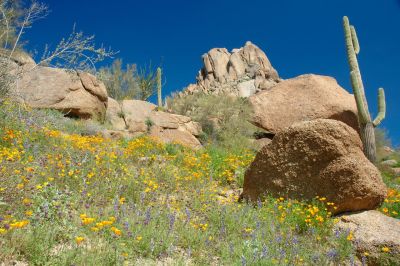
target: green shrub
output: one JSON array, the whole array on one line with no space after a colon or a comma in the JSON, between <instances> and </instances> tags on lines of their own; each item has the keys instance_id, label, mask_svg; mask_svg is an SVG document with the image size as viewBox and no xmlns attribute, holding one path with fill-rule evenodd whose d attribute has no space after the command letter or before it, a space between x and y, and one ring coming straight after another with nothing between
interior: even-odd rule
<instances>
[{"instance_id":1,"label":"green shrub","mask_svg":"<svg viewBox=\"0 0 400 266\"><path fill-rule=\"evenodd\" d=\"M179 114L188 116L201 124L204 134L202 137L203 142L224 147L230 149L244 149L252 146L250 140L258 129L248 122L251 114L251 107L246 99L234 97L227 95L209 95L201 93L180 97L168 98L167 106L174 112Z\"/></svg>"}]
</instances>

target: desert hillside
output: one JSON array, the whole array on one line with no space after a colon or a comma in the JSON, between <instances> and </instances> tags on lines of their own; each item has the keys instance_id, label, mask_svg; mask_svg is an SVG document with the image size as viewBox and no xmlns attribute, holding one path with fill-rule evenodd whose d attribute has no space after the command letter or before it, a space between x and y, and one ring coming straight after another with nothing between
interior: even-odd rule
<instances>
[{"instance_id":1,"label":"desert hillside","mask_svg":"<svg viewBox=\"0 0 400 266\"><path fill-rule=\"evenodd\" d=\"M377 109L374 113L362 75L361 51L355 28L346 16L337 27L343 31L343 59L349 62L348 75L351 79L351 88L344 88L334 77L310 72L285 79L261 46L247 40L241 47L232 49L217 47L198 55L201 67L191 83L175 93L165 93L167 76L163 64L141 67L135 64L125 64L115 51L95 45L94 38L75 30L52 49L47 46L41 58L34 54L24 42L25 31L38 19L48 15L48 5L37 1L0 1L0 265L318 265L400 265L400 151L393 146L381 123L387 118L386 105L394 100L383 88L378 90ZM367 27L356 28L368 34ZM112 60L109 65L104 63L107 58Z\"/></svg>"}]
</instances>

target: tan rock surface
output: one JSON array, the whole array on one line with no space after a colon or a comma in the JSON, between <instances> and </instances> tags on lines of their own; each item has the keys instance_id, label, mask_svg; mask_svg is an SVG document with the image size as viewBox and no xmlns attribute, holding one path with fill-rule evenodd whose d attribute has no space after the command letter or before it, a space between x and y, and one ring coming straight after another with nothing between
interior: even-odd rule
<instances>
[{"instance_id":1,"label":"tan rock surface","mask_svg":"<svg viewBox=\"0 0 400 266\"><path fill-rule=\"evenodd\" d=\"M352 233L353 237L352 241L359 257L365 256L365 252L369 254L366 258L368 265L379 265L379 257L384 256L390 256L392 260L388 265L400 265L400 220L386 216L380 212L373 210L350 214L345 214L339 217L339 221L335 226L335 228L348 233ZM389 252L383 252L381 249L385 247L389 248Z\"/></svg>"},{"instance_id":2,"label":"tan rock surface","mask_svg":"<svg viewBox=\"0 0 400 266\"><path fill-rule=\"evenodd\" d=\"M107 106L107 93L103 84L97 81L95 77L84 73L78 75L77 73L70 73L62 69L38 66L32 70L27 71L23 73L12 93L16 98L35 108L47 108L59 110L69 115L84 118L103 118L105 114ZM84 77L82 81L81 76Z\"/></svg>"},{"instance_id":3,"label":"tan rock surface","mask_svg":"<svg viewBox=\"0 0 400 266\"><path fill-rule=\"evenodd\" d=\"M256 202L258 198L263 198L265 194L271 194L276 197L283 197L302 200L310 200L317 196L326 197L329 202L335 203L336 209L332 209L332 213L373 209L379 206L386 197L387 189L377 169L363 154L361 141L357 132L342 122L324 119L316 120L298 123L278 133L269 145L263 147L258 153L255 159L245 174L243 197Z\"/></svg>"},{"instance_id":4,"label":"tan rock surface","mask_svg":"<svg viewBox=\"0 0 400 266\"><path fill-rule=\"evenodd\" d=\"M270 88L280 81L277 71L272 66L265 53L258 47L250 42L246 42L245 46L239 49L234 49L230 52L224 48L214 48L202 56L203 66L196 78L198 83L189 85L180 95L191 94L201 92L209 94L221 94L223 93L243 97L247 97L253 94L258 90Z\"/></svg>"},{"instance_id":5,"label":"tan rock surface","mask_svg":"<svg viewBox=\"0 0 400 266\"><path fill-rule=\"evenodd\" d=\"M337 84L336 80L330 77L310 74L301 76L283 81L270 89L261 92L250 97L249 101L253 108L254 112L251 123L272 133L276 133L297 122L313 120L318 118L333 119L342 121L358 131L358 124L357 111L354 96L342 88Z\"/></svg>"}]
</instances>

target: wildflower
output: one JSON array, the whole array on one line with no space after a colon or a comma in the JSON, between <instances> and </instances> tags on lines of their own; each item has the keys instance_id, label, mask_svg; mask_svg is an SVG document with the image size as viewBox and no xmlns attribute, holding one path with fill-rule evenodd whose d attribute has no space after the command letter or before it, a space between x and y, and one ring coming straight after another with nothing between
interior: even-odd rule
<instances>
[{"instance_id":1,"label":"wildflower","mask_svg":"<svg viewBox=\"0 0 400 266\"><path fill-rule=\"evenodd\" d=\"M11 223L10 226L12 228L22 228L29 224L29 221L25 220L22 220L22 221Z\"/></svg>"},{"instance_id":2,"label":"wildflower","mask_svg":"<svg viewBox=\"0 0 400 266\"><path fill-rule=\"evenodd\" d=\"M354 233L350 232L347 237L348 242L349 241L353 240L354 236L353 238L353 234Z\"/></svg>"},{"instance_id":3,"label":"wildflower","mask_svg":"<svg viewBox=\"0 0 400 266\"><path fill-rule=\"evenodd\" d=\"M97 232L100 230L98 227L91 227L90 229L92 230L90 231Z\"/></svg>"},{"instance_id":4,"label":"wildflower","mask_svg":"<svg viewBox=\"0 0 400 266\"><path fill-rule=\"evenodd\" d=\"M79 236L75 238L75 242L79 245L85 240L85 238L80 236Z\"/></svg>"},{"instance_id":5,"label":"wildflower","mask_svg":"<svg viewBox=\"0 0 400 266\"><path fill-rule=\"evenodd\" d=\"M254 230L250 228L246 228L243 230L247 233L250 233Z\"/></svg>"},{"instance_id":6,"label":"wildflower","mask_svg":"<svg viewBox=\"0 0 400 266\"><path fill-rule=\"evenodd\" d=\"M29 210L24 213L28 216L32 216L33 212L32 210Z\"/></svg>"},{"instance_id":7,"label":"wildflower","mask_svg":"<svg viewBox=\"0 0 400 266\"><path fill-rule=\"evenodd\" d=\"M141 241L142 239L142 235L141 237L140 235L136 237L137 242L138 241Z\"/></svg>"},{"instance_id":8,"label":"wildflower","mask_svg":"<svg viewBox=\"0 0 400 266\"><path fill-rule=\"evenodd\" d=\"M4 234L8 231L6 229L2 228L0 228L0 235L3 234Z\"/></svg>"},{"instance_id":9,"label":"wildflower","mask_svg":"<svg viewBox=\"0 0 400 266\"><path fill-rule=\"evenodd\" d=\"M87 218L83 218L81 222L82 222L83 225L87 225L92 223L96 220L94 218L86 217Z\"/></svg>"},{"instance_id":10,"label":"wildflower","mask_svg":"<svg viewBox=\"0 0 400 266\"><path fill-rule=\"evenodd\" d=\"M121 236L122 235L122 231L115 227L111 227L111 232L112 230L114 234L118 236Z\"/></svg>"},{"instance_id":11,"label":"wildflower","mask_svg":"<svg viewBox=\"0 0 400 266\"><path fill-rule=\"evenodd\" d=\"M24 205L28 205L31 204L31 200L27 198L24 198L22 201L22 202Z\"/></svg>"},{"instance_id":12,"label":"wildflower","mask_svg":"<svg viewBox=\"0 0 400 266\"><path fill-rule=\"evenodd\" d=\"M384 208L381 210L385 213L388 213L388 208L384 207L386 208Z\"/></svg>"},{"instance_id":13,"label":"wildflower","mask_svg":"<svg viewBox=\"0 0 400 266\"><path fill-rule=\"evenodd\" d=\"M120 205L123 205L125 203L126 199L123 197L122 196L119 200Z\"/></svg>"},{"instance_id":14,"label":"wildflower","mask_svg":"<svg viewBox=\"0 0 400 266\"><path fill-rule=\"evenodd\" d=\"M385 246L386 247L382 247L382 251L386 253L389 252L390 252L390 248Z\"/></svg>"}]
</instances>

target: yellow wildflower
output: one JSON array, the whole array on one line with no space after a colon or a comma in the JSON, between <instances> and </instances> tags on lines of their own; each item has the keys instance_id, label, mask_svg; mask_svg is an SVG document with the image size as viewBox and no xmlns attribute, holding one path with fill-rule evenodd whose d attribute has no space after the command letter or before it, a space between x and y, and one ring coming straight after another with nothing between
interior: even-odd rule
<instances>
[{"instance_id":1,"label":"yellow wildflower","mask_svg":"<svg viewBox=\"0 0 400 266\"><path fill-rule=\"evenodd\" d=\"M79 245L86 239L83 237L78 236L78 237L75 238L75 242Z\"/></svg>"}]
</instances>

